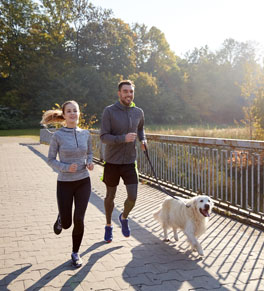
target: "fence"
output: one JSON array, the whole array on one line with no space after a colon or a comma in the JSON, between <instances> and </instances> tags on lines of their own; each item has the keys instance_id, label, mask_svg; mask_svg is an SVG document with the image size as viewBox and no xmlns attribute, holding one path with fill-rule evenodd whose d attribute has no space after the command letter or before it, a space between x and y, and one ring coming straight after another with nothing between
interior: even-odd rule
<instances>
[{"instance_id":1,"label":"fence","mask_svg":"<svg viewBox=\"0 0 264 291\"><path fill-rule=\"evenodd\" d=\"M264 142L260 141L254 141L223 139L188 137L157 135L147 134L149 156L155 170L158 179L160 183L174 190L176 190L188 196L199 194L205 194L211 196L215 201L217 205L231 215L233 213L263 225L264 221L264 166L263 162L264 152ZM138 147L138 168L141 176L154 182L153 174L150 166L143 152ZM104 148L99 138L99 132L95 130L91 130L93 137L93 143L94 155L98 160L103 160ZM43 132L42 136L48 133Z\"/></svg>"},{"instance_id":2,"label":"fence","mask_svg":"<svg viewBox=\"0 0 264 291\"><path fill-rule=\"evenodd\" d=\"M260 141L255 141L223 139L172 136L147 134L149 156L155 170L158 179L161 184L191 196L195 194L203 194L211 196L221 208L226 209L226 212L235 213L259 223L264 223L264 167L263 161L264 153L264 142ZM151 168L143 152L138 147L138 168L141 175L145 178L154 181ZM91 131L93 136L95 155L103 161L103 146L100 142L99 138L98 131Z\"/></svg>"}]
</instances>

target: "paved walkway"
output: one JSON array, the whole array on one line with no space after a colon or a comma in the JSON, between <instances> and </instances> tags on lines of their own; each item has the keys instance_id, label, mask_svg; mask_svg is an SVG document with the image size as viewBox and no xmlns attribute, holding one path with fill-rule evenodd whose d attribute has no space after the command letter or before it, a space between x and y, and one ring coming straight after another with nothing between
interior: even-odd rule
<instances>
[{"instance_id":1,"label":"paved walkway","mask_svg":"<svg viewBox=\"0 0 264 291\"><path fill-rule=\"evenodd\" d=\"M99 178L103 168L97 164L91 175L93 190L85 220L85 234L80 251L84 262L82 269L73 270L70 264L71 242L71 230L63 231L59 237L54 234L52 228L57 215L57 208L55 194L57 176L45 162L49 146L41 145L30 139L0 137L0 280L0 290L124 290L165 291L182 290L264 290L264 235L262 231L218 215L212 214L207 232L200 239L206 256L202 259L189 252L184 235L180 233L180 242L164 243L161 239L162 230L152 217L152 212L158 208L164 198L164 194L144 184L140 184L137 204L130 217L132 235L129 239L122 236L118 222L118 218L124 199L124 186L120 184L116 200L116 207L113 214L114 226L114 241L110 244L103 243L104 221L103 201L106 188Z\"/></svg>"}]
</instances>

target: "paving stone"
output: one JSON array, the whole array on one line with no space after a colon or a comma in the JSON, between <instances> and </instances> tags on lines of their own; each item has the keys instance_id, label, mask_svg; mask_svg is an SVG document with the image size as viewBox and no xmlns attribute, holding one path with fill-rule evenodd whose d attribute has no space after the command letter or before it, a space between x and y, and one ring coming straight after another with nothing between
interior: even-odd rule
<instances>
[{"instance_id":1,"label":"paving stone","mask_svg":"<svg viewBox=\"0 0 264 291\"><path fill-rule=\"evenodd\" d=\"M49 147L21 138L0 138L0 189L1 195L0 210L0 290L49 290L92 290L165 291L184 290L233 290L264 291L263 267L264 263L264 235L262 231L214 213L212 214L206 233L199 238L205 253L204 259L191 252L183 232L179 232L179 243L172 240L168 243L162 242L162 228L153 218L152 213L159 208L165 197L164 193L145 184L139 184L139 193L137 203L130 215L131 238L126 238L122 236L118 218L126 198L126 189L122 182L118 187L113 215L114 239L109 245L103 241L105 220L104 211L105 185L100 180L103 168L98 164L91 173L92 193L86 214L84 236L80 251L84 263L81 269L72 269L70 262L72 228L64 231L57 237L53 232L53 224L57 217L56 184L57 174L45 163Z\"/></svg>"},{"instance_id":2,"label":"paving stone","mask_svg":"<svg viewBox=\"0 0 264 291\"><path fill-rule=\"evenodd\" d=\"M167 281L160 284L161 285L149 286L142 286L140 290L145 291L163 291L176 290L180 290L179 287L180 286L175 286L175 284L171 284L171 282L169 281ZM189 289L184 289L187 290Z\"/></svg>"}]
</instances>

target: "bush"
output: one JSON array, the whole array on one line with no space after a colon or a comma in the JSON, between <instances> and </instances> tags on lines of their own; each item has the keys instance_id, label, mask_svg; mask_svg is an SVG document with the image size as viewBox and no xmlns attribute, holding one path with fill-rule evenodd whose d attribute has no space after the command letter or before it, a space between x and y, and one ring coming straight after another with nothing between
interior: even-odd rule
<instances>
[{"instance_id":1,"label":"bush","mask_svg":"<svg viewBox=\"0 0 264 291\"><path fill-rule=\"evenodd\" d=\"M5 107L0 105L0 130L15 129L34 128L39 127L39 121L33 120L25 120L21 111L12 109L8 107Z\"/></svg>"}]
</instances>

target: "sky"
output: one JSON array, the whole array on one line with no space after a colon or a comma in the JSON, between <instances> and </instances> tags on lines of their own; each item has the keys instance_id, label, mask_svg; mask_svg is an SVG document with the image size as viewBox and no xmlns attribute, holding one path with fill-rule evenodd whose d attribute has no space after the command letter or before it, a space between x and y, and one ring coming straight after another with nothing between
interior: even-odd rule
<instances>
[{"instance_id":1,"label":"sky","mask_svg":"<svg viewBox=\"0 0 264 291\"><path fill-rule=\"evenodd\" d=\"M220 49L225 39L232 38L240 42L253 41L260 51L264 51L264 0L134 0L130 1L120 0L91 0L92 5L108 9L112 9L114 17L120 18L125 22L129 24L137 23L147 25L148 28L155 26L163 32L172 50L179 56L183 57L187 51L192 51L195 47L199 48L208 45L209 49L213 51Z\"/></svg>"}]
</instances>

